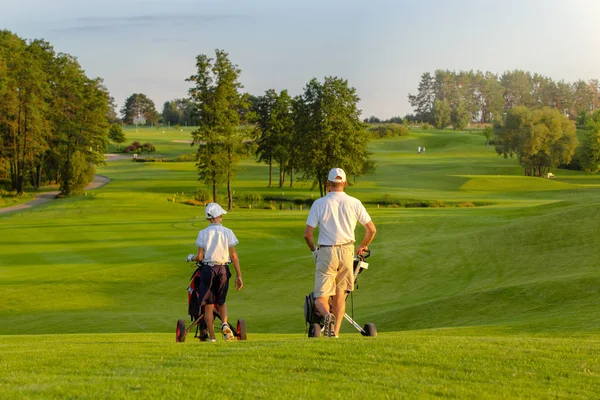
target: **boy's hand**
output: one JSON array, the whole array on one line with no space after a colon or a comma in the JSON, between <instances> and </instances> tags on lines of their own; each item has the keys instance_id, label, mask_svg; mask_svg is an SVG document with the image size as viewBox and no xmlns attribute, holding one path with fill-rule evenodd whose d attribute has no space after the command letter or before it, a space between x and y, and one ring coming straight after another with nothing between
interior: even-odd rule
<instances>
[{"instance_id":1,"label":"boy's hand","mask_svg":"<svg viewBox=\"0 0 600 400\"><path fill-rule=\"evenodd\" d=\"M195 254L189 254L186 259L186 263L187 261L188 263L193 261L195 256Z\"/></svg>"},{"instance_id":2,"label":"boy's hand","mask_svg":"<svg viewBox=\"0 0 600 400\"><path fill-rule=\"evenodd\" d=\"M241 277L239 275L235 280L235 284L238 291L243 287L243 282Z\"/></svg>"}]
</instances>

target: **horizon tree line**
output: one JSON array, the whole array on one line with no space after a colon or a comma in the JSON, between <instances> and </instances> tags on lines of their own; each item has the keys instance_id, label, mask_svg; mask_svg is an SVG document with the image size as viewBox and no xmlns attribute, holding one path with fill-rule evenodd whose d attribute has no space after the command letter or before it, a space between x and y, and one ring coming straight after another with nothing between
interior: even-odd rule
<instances>
[{"instance_id":1,"label":"horizon tree line","mask_svg":"<svg viewBox=\"0 0 600 400\"><path fill-rule=\"evenodd\" d=\"M588 81L579 80L571 84L562 80L557 82L543 75L521 70L507 71L500 75L489 72L473 71L454 71L438 69L433 74L426 72L421 75L417 95L409 94L408 98L417 119L431 124L441 130L451 125L458 130L464 129L470 122L489 123L502 120L507 111L521 105L533 109L539 109L547 107L556 109L573 121L582 114L590 113L600 107L600 83L596 78Z\"/></svg>"}]
</instances>

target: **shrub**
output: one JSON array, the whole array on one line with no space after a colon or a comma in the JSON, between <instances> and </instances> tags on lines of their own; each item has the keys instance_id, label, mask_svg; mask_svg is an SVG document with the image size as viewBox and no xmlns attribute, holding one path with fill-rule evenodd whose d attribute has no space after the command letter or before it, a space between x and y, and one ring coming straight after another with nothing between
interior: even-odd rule
<instances>
[{"instance_id":1,"label":"shrub","mask_svg":"<svg viewBox=\"0 0 600 400\"><path fill-rule=\"evenodd\" d=\"M12 184L10 179L0 179L0 189L7 189L7 190L12 187L11 186Z\"/></svg>"},{"instance_id":2,"label":"shrub","mask_svg":"<svg viewBox=\"0 0 600 400\"><path fill-rule=\"evenodd\" d=\"M253 205L262 201L264 199L263 198L261 194L256 192L247 192L240 194L241 195L237 198L241 201L248 203L249 205Z\"/></svg>"},{"instance_id":3,"label":"shrub","mask_svg":"<svg viewBox=\"0 0 600 400\"><path fill-rule=\"evenodd\" d=\"M178 162L183 162L196 161L196 153L185 153L187 154L182 154L176 157L175 158L173 161Z\"/></svg>"},{"instance_id":4,"label":"shrub","mask_svg":"<svg viewBox=\"0 0 600 400\"><path fill-rule=\"evenodd\" d=\"M405 136L409 134L408 128L399 124L391 123L386 124L382 124L374 127L368 128L372 136L378 138L382 138L400 136Z\"/></svg>"},{"instance_id":5,"label":"shrub","mask_svg":"<svg viewBox=\"0 0 600 400\"><path fill-rule=\"evenodd\" d=\"M434 127L431 124L427 123L423 123L421 127L423 131L424 130L432 129Z\"/></svg>"},{"instance_id":6,"label":"shrub","mask_svg":"<svg viewBox=\"0 0 600 400\"><path fill-rule=\"evenodd\" d=\"M301 198L297 198L293 200L294 204L295 205L299 206L304 204L305 200Z\"/></svg>"},{"instance_id":7,"label":"shrub","mask_svg":"<svg viewBox=\"0 0 600 400\"><path fill-rule=\"evenodd\" d=\"M181 201L182 205L183 204L195 206L202 206L206 204L204 202L193 199L186 199Z\"/></svg>"},{"instance_id":8,"label":"shrub","mask_svg":"<svg viewBox=\"0 0 600 400\"><path fill-rule=\"evenodd\" d=\"M203 204L209 204L212 198L212 194L208 189L202 188L198 188L196 191L194 196L196 201L197 201Z\"/></svg>"},{"instance_id":9,"label":"shrub","mask_svg":"<svg viewBox=\"0 0 600 400\"><path fill-rule=\"evenodd\" d=\"M137 150L138 149L142 146L140 142L136 141L134 141L131 146L133 146L133 148Z\"/></svg>"},{"instance_id":10,"label":"shrub","mask_svg":"<svg viewBox=\"0 0 600 400\"><path fill-rule=\"evenodd\" d=\"M131 153L136 151L135 147L130 145L130 146L125 147L124 152L127 153Z\"/></svg>"},{"instance_id":11,"label":"shrub","mask_svg":"<svg viewBox=\"0 0 600 400\"><path fill-rule=\"evenodd\" d=\"M148 153L156 151L155 150L155 148L153 144L148 142L148 143L143 144L142 149L148 152Z\"/></svg>"}]
</instances>

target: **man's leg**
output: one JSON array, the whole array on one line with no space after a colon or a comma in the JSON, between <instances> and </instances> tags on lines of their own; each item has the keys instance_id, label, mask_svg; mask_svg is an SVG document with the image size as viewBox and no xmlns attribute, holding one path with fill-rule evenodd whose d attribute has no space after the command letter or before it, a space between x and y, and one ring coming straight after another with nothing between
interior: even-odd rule
<instances>
[{"instance_id":1,"label":"man's leg","mask_svg":"<svg viewBox=\"0 0 600 400\"><path fill-rule=\"evenodd\" d=\"M225 303L221 305L218 305L218 310L223 324L227 324L228 317L227 312L227 307Z\"/></svg>"},{"instance_id":2,"label":"man's leg","mask_svg":"<svg viewBox=\"0 0 600 400\"><path fill-rule=\"evenodd\" d=\"M213 304L205 304L204 309L205 310L204 317L209 333L210 338L211 340L216 339L214 329L214 308Z\"/></svg>"},{"instance_id":3,"label":"man's leg","mask_svg":"<svg viewBox=\"0 0 600 400\"><path fill-rule=\"evenodd\" d=\"M330 308L328 300L329 300L329 296L324 296L320 297L316 297L315 300L315 309L316 307L318 313L321 317L325 317L326 315L330 313Z\"/></svg>"},{"instance_id":4,"label":"man's leg","mask_svg":"<svg viewBox=\"0 0 600 400\"><path fill-rule=\"evenodd\" d=\"M333 313L336 317L334 330L335 336L338 336L343 318L344 318L346 307L346 300L345 291L337 291L335 296L333 296Z\"/></svg>"}]
</instances>

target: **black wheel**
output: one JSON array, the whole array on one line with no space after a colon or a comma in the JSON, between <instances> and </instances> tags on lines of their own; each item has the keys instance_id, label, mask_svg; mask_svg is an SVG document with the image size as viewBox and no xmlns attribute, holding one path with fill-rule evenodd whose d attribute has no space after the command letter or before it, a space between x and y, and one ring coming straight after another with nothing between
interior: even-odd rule
<instances>
[{"instance_id":1,"label":"black wheel","mask_svg":"<svg viewBox=\"0 0 600 400\"><path fill-rule=\"evenodd\" d=\"M246 323L244 319L238 319L237 324L236 331L238 340L247 340Z\"/></svg>"},{"instance_id":2,"label":"black wheel","mask_svg":"<svg viewBox=\"0 0 600 400\"><path fill-rule=\"evenodd\" d=\"M371 323L366 323L363 328L365 332L364 336L375 337L377 336L377 332L375 324Z\"/></svg>"},{"instance_id":3,"label":"black wheel","mask_svg":"<svg viewBox=\"0 0 600 400\"><path fill-rule=\"evenodd\" d=\"M318 323L313 323L309 325L308 336L309 337L320 337L321 335L321 325Z\"/></svg>"},{"instance_id":4,"label":"black wheel","mask_svg":"<svg viewBox=\"0 0 600 400\"><path fill-rule=\"evenodd\" d=\"M177 322L176 329L176 342L185 342L186 336L186 324L184 320L180 318Z\"/></svg>"}]
</instances>

